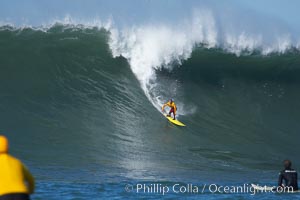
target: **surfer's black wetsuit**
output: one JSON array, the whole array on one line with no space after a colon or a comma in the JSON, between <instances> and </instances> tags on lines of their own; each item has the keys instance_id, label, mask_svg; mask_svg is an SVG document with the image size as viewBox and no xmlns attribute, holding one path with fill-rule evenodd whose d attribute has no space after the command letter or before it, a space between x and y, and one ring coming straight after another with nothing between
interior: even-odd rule
<instances>
[{"instance_id":1,"label":"surfer's black wetsuit","mask_svg":"<svg viewBox=\"0 0 300 200\"><path fill-rule=\"evenodd\" d=\"M293 169L286 169L284 170L283 170L279 173L278 186L282 186L283 182L284 179L285 182L285 186L292 186L294 191L298 190L297 176L297 172Z\"/></svg>"}]
</instances>

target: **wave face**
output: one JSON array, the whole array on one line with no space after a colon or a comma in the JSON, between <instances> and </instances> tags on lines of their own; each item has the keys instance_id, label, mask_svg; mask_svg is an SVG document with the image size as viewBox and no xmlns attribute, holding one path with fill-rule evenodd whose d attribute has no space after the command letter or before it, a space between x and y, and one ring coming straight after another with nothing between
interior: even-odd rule
<instances>
[{"instance_id":1,"label":"wave face","mask_svg":"<svg viewBox=\"0 0 300 200\"><path fill-rule=\"evenodd\" d=\"M276 48L265 54L264 45L246 45L239 46L222 43L218 35L210 34L216 30L212 23L209 29L183 31L179 29L162 26L155 27L151 26L136 27L126 31L111 27L101 28L76 25L57 24L45 29L19 28L4 26L0 28L0 92L0 109L1 131L8 134L12 141L12 153L23 158L41 181L53 180L57 181L98 183L108 181L115 182L124 178L143 180L198 180L200 176L202 180L218 181L221 175L224 181L243 182L245 178L249 181L254 181L252 175L265 169L260 180L269 180L280 167L281 160L288 157L293 160L295 165L299 165L299 142L300 97L299 93L300 61L299 53L296 46L283 50ZM174 98L178 105L179 119L188 125L185 129L180 129L169 124L157 109L170 97ZM78 170L82 175L73 175ZM231 51L236 47L241 51Z\"/></svg>"}]
</instances>

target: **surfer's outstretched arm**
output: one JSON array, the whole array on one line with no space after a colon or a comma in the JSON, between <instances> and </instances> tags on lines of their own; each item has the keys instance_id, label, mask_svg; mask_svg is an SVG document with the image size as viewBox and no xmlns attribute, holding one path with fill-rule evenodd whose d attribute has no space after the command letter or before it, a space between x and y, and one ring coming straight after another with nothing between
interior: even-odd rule
<instances>
[{"instance_id":1,"label":"surfer's outstretched arm","mask_svg":"<svg viewBox=\"0 0 300 200\"><path fill-rule=\"evenodd\" d=\"M164 104L162 107L162 112L164 112L164 110L167 105L168 104Z\"/></svg>"}]
</instances>

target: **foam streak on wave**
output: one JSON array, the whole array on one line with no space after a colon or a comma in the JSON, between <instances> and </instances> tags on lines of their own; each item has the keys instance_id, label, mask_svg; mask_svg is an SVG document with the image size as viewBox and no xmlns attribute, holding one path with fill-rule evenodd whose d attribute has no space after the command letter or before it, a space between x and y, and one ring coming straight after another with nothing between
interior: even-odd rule
<instances>
[{"instance_id":1,"label":"foam streak on wave","mask_svg":"<svg viewBox=\"0 0 300 200\"><path fill-rule=\"evenodd\" d=\"M129 30L124 31L120 33L116 30L111 31L111 39L110 45L114 56L123 56L129 60L132 70L140 82L142 87L150 101L152 102L155 107L159 108L162 103L154 97L159 97L159 94L154 94L153 92L158 91L155 79L155 69L158 69L163 66L167 68L171 69L172 63L176 62L179 63L189 57L192 51L195 41L193 40L189 40L189 34L182 32L163 26L146 26L144 27L135 27Z\"/></svg>"}]
</instances>

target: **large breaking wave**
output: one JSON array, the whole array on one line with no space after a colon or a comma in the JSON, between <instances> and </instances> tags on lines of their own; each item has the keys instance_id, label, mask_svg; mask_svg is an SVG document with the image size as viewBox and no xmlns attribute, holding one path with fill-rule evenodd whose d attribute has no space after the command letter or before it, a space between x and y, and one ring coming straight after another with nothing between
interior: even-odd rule
<instances>
[{"instance_id":1,"label":"large breaking wave","mask_svg":"<svg viewBox=\"0 0 300 200\"><path fill-rule=\"evenodd\" d=\"M74 148L84 152L90 146L88 153L96 160L109 160L127 169L130 177L133 169L143 171L147 167L144 162L153 163L152 167L159 169L162 158L177 158L166 163L166 168L173 167L175 162L180 163L178 168L191 169L196 166L207 166L208 162L221 171L234 167L236 170L253 167L260 170L267 154L273 164L288 154L292 158L297 161L297 147L299 124L299 85L300 67L299 52L294 46L284 52L275 51L266 55L256 49L239 54L235 54L217 44L209 47L205 42L190 41L185 37L188 32L167 26L147 26L137 27L128 32L128 37L122 38L123 32L111 26L87 26L69 22L39 29L31 28L2 27L0 31L1 75L1 112L2 130L16 135L22 144L31 144L41 140L30 140L40 136L44 145L51 150L47 155L56 155L59 151L74 163L78 161L74 155ZM172 95L178 104L178 112L181 116L181 121L187 124L186 129L164 128L167 123L152 105L159 109L160 104ZM90 159L81 157L83 163L89 163ZM172 135L167 135L167 130L172 130ZM55 161L63 163L64 157ZM251 152L243 147L249 145ZM157 149L164 154L157 155ZM258 157L263 150L265 155ZM49 139L56 142L49 143Z\"/></svg>"},{"instance_id":2,"label":"large breaking wave","mask_svg":"<svg viewBox=\"0 0 300 200\"><path fill-rule=\"evenodd\" d=\"M86 21L73 19L70 15L61 20L57 20L53 23L48 24L38 27L25 26L21 28L32 28L46 31L60 23L67 29L103 28L110 33L109 44L113 57L121 56L126 58L130 64L132 70L139 81L147 97L159 111L162 103L171 97L176 97L176 85L170 92L162 91L162 85L159 85L156 79L156 70L166 69L171 70L176 66L180 66L182 62L190 58L192 53L195 48L213 49L220 49L225 52L239 56L245 56L253 54L259 54L265 56L272 54L283 54L289 51L298 51L300 47L299 38L290 30L285 26L286 30L267 21L261 22L257 22L256 27L248 23L248 18L243 21L238 21L208 9L198 10L193 11L191 17L179 20L176 24L172 23L149 23L126 26L117 26L112 19L105 22L97 19ZM265 23L270 26L262 26ZM179 98L178 103L182 105Z\"/></svg>"}]
</instances>

